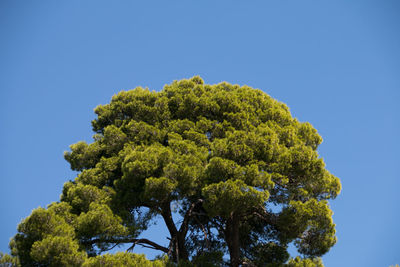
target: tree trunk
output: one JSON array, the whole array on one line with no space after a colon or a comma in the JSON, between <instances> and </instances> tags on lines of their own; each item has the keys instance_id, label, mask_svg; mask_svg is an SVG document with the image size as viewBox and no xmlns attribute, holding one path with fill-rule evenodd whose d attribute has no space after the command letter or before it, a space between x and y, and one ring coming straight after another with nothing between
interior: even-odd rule
<instances>
[{"instance_id":1,"label":"tree trunk","mask_svg":"<svg viewBox=\"0 0 400 267\"><path fill-rule=\"evenodd\" d=\"M171 209L170 206L170 202L163 207L162 212L161 214L163 218L171 236L171 254L173 261L177 263L180 261L184 260L188 260L188 253L185 244L185 235L181 234L177 229L174 222L173 222Z\"/></svg>"},{"instance_id":2,"label":"tree trunk","mask_svg":"<svg viewBox=\"0 0 400 267\"><path fill-rule=\"evenodd\" d=\"M239 229L239 219L235 213L233 213L229 219L228 219L226 224L225 235L227 243L230 256L230 260L231 264L232 267L238 267L240 264L240 250Z\"/></svg>"}]
</instances>

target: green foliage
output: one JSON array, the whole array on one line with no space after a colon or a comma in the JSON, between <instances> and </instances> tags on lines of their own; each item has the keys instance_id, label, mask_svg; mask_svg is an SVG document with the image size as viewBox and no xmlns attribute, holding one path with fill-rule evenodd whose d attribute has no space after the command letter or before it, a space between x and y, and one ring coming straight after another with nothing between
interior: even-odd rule
<instances>
[{"instance_id":1,"label":"green foliage","mask_svg":"<svg viewBox=\"0 0 400 267\"><path fill-rule=\"evenodd\" d=\"M79 246L76 241L72 238L68 236L54 236L48 235L44 239L35 242L32 246L30 255L34 261L42 264L46 266L81 266L84 261L86 257L86 253L78 250Z\"/></svg>"},{"instance_id":2,"label":"green foliage","mask_svg":"<svg viewBox=\"0 0 400 267\"><path fill-rule=\"evenodd\" d=\"M317 151L322 139L310 123L302 123L292 117L287 106L275 100L260 90L226 83L207 86L199 76L187 80L175 81L158 93L141 88L121 92L113 96L109 104L98 106L95 110L97 117L92 123L95 134L92 143L79 142L71 146L65 157L72 169L79 172L75 180L65 183L59 203L53 203L46 209L38 208L19 225L17 234L10 244L13 254L23 265L40 266L108 265L113 266L161 266L163 261L147 262L144 257L130 253L100 254L122 244L141 245L158 250L180 265L219 266L224 264L222 256L228 252L232 267L244 262L261 266L323 266L318 260L296 258L289 261L288 244L294 243L300 253L309 258L323 255L336 243L335 227L327 200L334 198L340 193L340 180L328 172ZM155 216L162 217L170 234L168 248L145 239L147 230ZM178 212L182 218L178 223L172 219L172 212Z\"/></svg>"},{"instance_id":3,"label":"green foliage","mask_svg":"<svg viewBox=\"0 0 400 267\"><path fill-rule=\"evenodd\" d=\"M296 257L296 258L289 260L288 264L286 265L289 267L322 267L324 266L321 259L319 258L307 259L303 259L299 257Z\"/></svg>"},{"instance_id":4,"label":"green foliage","mask_svg":"<svg viewBox=\"0 0 400 267\"><path fill-rule=\"evenodd\" d=\"M220 251L216 251L214 252L209 252L203 253L199 255L194 256L190 265L191 266L207 267L222 266L224 265L223 257L223 253Z\"/></svg>"},{"instance_id":5,"label":"green foliage","mask_svg":"<svg viewBox=\"0 0 400 267\"><path fill-rule=\"evenodd\" d=\"M90 240L95 237L99 239L105 239L105 240L121 236L125 236L128 230L121 224L122 220L118 217L114 215L109 207L103 204L91 203L88 212L82 213L78 216L74 222L75 227L77 234L81 239L85 239Z\"/></svg>"},{"instance_id":6,"label":"green foliage","mask_svg":"<svg viewBox=\"0 0 400 267\"><path fill-rule=\"evenodd\" d=\"M0 252L0 266L3 267L17 267L21 266L17 257L12 256L8 254L3 254L5 253Z\"/></svg>"},{"instance_id":7,"label":"green foliage","mask_svg":"<svg viewBox=\"0 0 400 267\"><path fill-rule=\"evenodd\" d=\"M22 266L31 265L60 266L78 266L85 260L86 253L79 251L79 245L75 237L75 230L72 225L68 224L61 214L57 214L57 205L52 205L47 209L39 208L33 211L29 217L22 221L18 228L18 233L10 243L12 254L18 256Z\"/></svg>"},{"instance_id":8,"label":"green foliage","mask_svg":"<svg viewBox=\"0 0 400 267\"><path fill-rule=\"evenodd\" d=\"M141 255L123 252L119 252L114 254L106 254L99 256L93 257L86 260L82 266L83 267L111 267L115 266L122 267L166 267L166 261L157 260L155 261L150 261L146 259L144 255Z\"/></svg>"},{"instance_id":9,"label":"green foliage","mask_svg":"<svg viewBox=\"0 0 400 267\"><path fill-rule=\"evenodd\" d=\"M280 238L282 242L293 239L297 236L301 235L301 237L294 242L298 248L300 253L310 256L320 256L324 254L336 243L335 230L331 215L332 217L332 212L329 208L326 201L321 201L319 202L313 199L306 202L296 201L291 201L289 206L283 210L279 219L279 228L281 232Z\"/></svg>"},{"instance_id":10,"label":"green foliage","mask_svg":"<svg viewBox=\"0 0 400 267\"><path fill-rule=\"evenodd\" d=\"M205 201L205 208L207 209L209 216L220 216L224 218L229 218L233 213L240 214L249 210L253 207L261 206L268 198L268 191L259 191L252 187L246 185L243 181L239 180L234 181L228 180L229 181L208 185L203 189L203 193Z\"/></svg>"},{"instance_id":11,"label":"green foliage","mask_svg":"<svg viewBox=\"0 0 400 267\"><path fill-rule=\"evenodd\" d=\"M281 246L273 242L267 243L254 245L250 251L252 257L251 261L257 266L280 267L284 264L281 264L285 262L289 259L289 254L286 247Z\"/></svg>"}]
</instances>

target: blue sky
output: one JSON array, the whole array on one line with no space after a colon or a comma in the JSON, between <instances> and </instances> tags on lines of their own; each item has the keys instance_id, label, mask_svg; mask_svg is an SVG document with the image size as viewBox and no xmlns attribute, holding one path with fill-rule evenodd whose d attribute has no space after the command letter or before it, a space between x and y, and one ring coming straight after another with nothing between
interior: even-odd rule
<instances>
[{"instance_id":1,"label":"blue sky","mask_svg":"<svg viewBox=\"0 0 400 267\"><path fill-rule=\"evenodd\" d=\"M302 121L309 121L325 139L319 150L330 171L341 179L343 187L342 194L331 203L337 228L338 243L322 258L327 267L361 266L365 267L388 266L400 262L399 152L400 110L400 2L395 0L377 1L362 0L310 1L268 0L252 1L225 0L211 1L124 1L79 0L65 1L36 1L2 0L0 4L0 95L2 102L0 108L0 168L1 172L0 205L1 222L0 233L0 251L7 252L9 239L15 234L17 224L35 208L46 205L59 199L63 183L75 177L62 155L69 145L81 140L91 141L92 134L90 122L94 117L93 108L110 100L111 96L121 90L142 86L157 90L174 80L199 75L208 83L229 82L259 88L288 105L293 115ZM149 236L162 236L166 233L159 230Z\"/></svg>"}]
</instances>

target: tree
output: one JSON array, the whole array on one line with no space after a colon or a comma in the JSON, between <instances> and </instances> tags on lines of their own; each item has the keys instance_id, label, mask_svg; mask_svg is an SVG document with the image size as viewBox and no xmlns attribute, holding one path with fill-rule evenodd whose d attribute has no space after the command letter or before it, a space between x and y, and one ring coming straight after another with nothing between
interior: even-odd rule
<instances>
[{"instance_id":1,"label":"tree","mask_svg":"<svg viewBox=\"0 0 400 267\"><path fill-rule=\"evenodd\" d=\"M97 117L92 123L95 134L93 143L79 142L71 146L65 157L72 169L80 172L75 180L64 184L60 202L51 204L47 209L38 208L19 225L17 234L9 245L22 264L36 266L72 266L97 261L100 254L122 244L130 244L129 252L137 245L154 249L168 255L173 262L182 264L189 262L202 266L218 266L224 264L223 255L229 253L231 265L281 266L287 262L288 266L300 266L297 261L307 262L306 266L321 266L320 262L306 259L324 255L335 243L335 227L327 200L335 198L340 191L340 180L328 172L316 149L322 140L310 123L302 123L292 117L286 105L275 100L263 92L250 87L227 84L207 85L197 76L187 80L175 81L158 93L140 88L115 94L109 104L98 106L95 110ZM164 246L146 238L146 232L152 219L157 216L164 220L170 235L168 246ZM293 242L306 258L289 260L288 245ZM172 212L180 213L180 221L173 221ZM119 258L131 256L117 254ZM113 260L107 256L102 260Z\"/></svg>"},{"instance_id":2,"label":"tree","mask_svg":"<svg viewBox=\"0 0 400 267\"><path fill-rule=\"evenodd\" d=\"M3 267L15 267L20 266L19 262L17 257L14 257L8 254L3 254L5 253L0 252L0 266Z\"/></svg>"}]
</instances>

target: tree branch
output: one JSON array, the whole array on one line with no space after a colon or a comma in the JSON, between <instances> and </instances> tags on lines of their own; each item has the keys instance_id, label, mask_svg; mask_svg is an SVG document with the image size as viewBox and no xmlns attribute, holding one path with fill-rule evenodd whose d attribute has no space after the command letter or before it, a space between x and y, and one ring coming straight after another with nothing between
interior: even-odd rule
<instances>
[{"instance_id":1,"label":"tree branch","mask_svg":"<svg viewBox=\"0 0 400 267\"><path fill-rule=\"evenodd\" d=\"M133 243L132 246L126 251L133 250L135 246L135 245L139 244L145 247L153 249L162 251L166 253L168 253L169 249L156 243L150 240L143 238L138 239L134 238L126 238L124 239L94 239L86 241L80 242L83 244L88 245L92 245L98 243L114 243L117 245L125 243ZM150 245L146 246L142 244Z\"/></svg>"},{"instance_id":2,"label":"tree branch","mask_svg":"<svg viewBox=\"0 0 400 267\"><path fill-rule=\"evenodd\" d=\"M126 250L128 251L132 251L134 248L137 243L143 247L149 248L151 249L163 251L164 253L168 253L169 251L169 249L158 244L150 240L141 238L143 239L138 239L134 242L133 243L131 247ZM148 245L143 245L146 244Z\"/></svg>"},{"instance_id":3,"label":"tree branch","mask_svg":"<svg viewBox=\"0 0 400 267\"><path fill-rule=\"evenodd\" d=\"M265 208L261 208L259 209L254 211L250 214L254 215L267 223L271 225L276 225L277 223L278 217L274 214L266 211Z\"/></svg>"},{"instance_id":4,"label":"tree branch","mask_svg":"<svg viewBox=\"0 0 400 267\"><path fill-rule=\"evenodd\" d=\"M188 210L185 215L182 223L180 227L179 233L183 235L185 237L188 230L188 224L189 220L192 215L194 208L199 204L203 202L203 200L201 199L199 199L195 202L193 202Z\"/></svg>"},{"instance_id":5,"label":"tree branch","mask_svg":"<svg viewBox=\"0 0 400 267\"><path fill-rule=\"evenodd\" d=\"M172 237L177 235L178 231L176 228L175 223L173 222L171 210L170 204L168 201L162 208L161 214L170 233Z\"/></svg>"}]
</instances>

